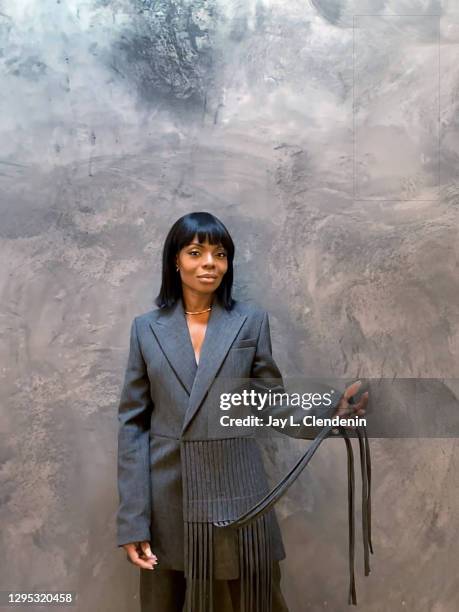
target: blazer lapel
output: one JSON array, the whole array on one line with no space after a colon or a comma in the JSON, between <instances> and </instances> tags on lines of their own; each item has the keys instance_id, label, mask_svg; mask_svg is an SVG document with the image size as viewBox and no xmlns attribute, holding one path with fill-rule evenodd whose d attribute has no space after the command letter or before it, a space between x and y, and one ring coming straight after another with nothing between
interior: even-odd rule
<instances>
[{"instance_id":1,"label":"blazer lapel","mask_svg":"<svg viewBox=\"0 0 459 612\"><path fill-rule=\"evenodd\" d=\"M182 301L179 299L171 308L163 311L159 309L156 319L150 321L150 326L164 354L172 368L190 396L193 386L197 368L194 352L185 317Z\"/></svg>"},{"instance_id":2,"label":"blazer lapel","mask_svg":"<svg viewBox=\"0 0 459 612\"><path fill-rule=\"evenodd\" d=\"M228 311L215 300L207 325L204 341L201 349L199 362L189 400L189 404L185 416L182 431L182 435L200 407L205 396L243 323L247 317L233 311ZM188 333L188 341L191 347L191 340ZM192 348L193 356L194 361L194 353Z\"/></svg>"}]
</instances>

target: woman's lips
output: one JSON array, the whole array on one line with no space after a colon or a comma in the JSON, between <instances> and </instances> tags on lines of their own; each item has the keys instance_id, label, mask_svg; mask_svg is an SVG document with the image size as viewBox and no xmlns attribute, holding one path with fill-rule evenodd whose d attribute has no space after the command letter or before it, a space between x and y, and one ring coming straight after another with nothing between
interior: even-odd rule
<instances>
[{"instance_id":1,"label":"woman's lips","mask_svg":"<svg viewBox=\"0 0 459 612\"><path fill-rule=\"evenodd\" d=\"M200 276L202 277L198 277L199 280L206 283L212 283L216 281L217 279L214 277L206 277Z\"/></svg>"}]
</instances>

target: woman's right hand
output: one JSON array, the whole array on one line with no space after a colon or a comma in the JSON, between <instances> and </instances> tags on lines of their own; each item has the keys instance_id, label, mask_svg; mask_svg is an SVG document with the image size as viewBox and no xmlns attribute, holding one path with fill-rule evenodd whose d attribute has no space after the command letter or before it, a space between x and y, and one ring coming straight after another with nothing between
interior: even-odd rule
<instances>
[{"instance_id":1,"label":"woman's right hand","mask_svg":"<svg viewBox=\"0 0 459 612\"><path fill-rule=\"evenodd\" d=\"M144 541L138 542L124 544L123 547L127 554L128 561L137 566L143 569L153 570L155 565L158 563L157 557L152 553L149 541Z\"/></svg>"}]
</instances>

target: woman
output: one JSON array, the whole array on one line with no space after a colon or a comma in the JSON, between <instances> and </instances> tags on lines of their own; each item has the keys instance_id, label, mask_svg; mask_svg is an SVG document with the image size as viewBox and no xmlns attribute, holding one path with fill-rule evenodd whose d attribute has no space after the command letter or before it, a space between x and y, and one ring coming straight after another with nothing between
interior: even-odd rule
<instances>
[{"instance_id":1,"label":"woman","mask_svg":"<svg viewBox=\"0 0 459 612\"><path fill-rule=\"evenodd\" d=\"M232 299L234 244L225 226L210 213L196 212L180 217L170 230L164 244L162 283L156 302L158 308L135 318L131 327L130 351L119 407L118 470L119 507L117 516L118 546L123 546L130 562L140 568L140 595L142 612L202 611L279 612L288 610L280 589L280 561L285 555L278 523L272 509L242 528L235 529L218 526L243 514L268 492L268 486L255 438L234 432L208 439L209 419L218 409L209 391L224 379L282 380L272 356L268 317L266 311ZM365 414L366 398L351 407L348 400L359 389L353 384L332 406L334 413L344 415Z\"/></svg>"}]
</instances>

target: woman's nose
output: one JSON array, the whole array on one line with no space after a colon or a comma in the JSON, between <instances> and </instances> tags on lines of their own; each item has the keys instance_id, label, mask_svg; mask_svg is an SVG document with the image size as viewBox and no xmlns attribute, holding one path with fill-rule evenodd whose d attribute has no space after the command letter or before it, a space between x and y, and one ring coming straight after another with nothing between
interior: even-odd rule
<instances>
[{"instance_id":1,"label":"woman's nose","mask_svg":"<svg viewBox=\"0 0 459 612\"><path fill-rule=\"evenodd\" d=\"M206 257L203 265L207 267L212 267L215 265L215 261L213 256L210 252Z\"/></svg>"}]
</instances>

